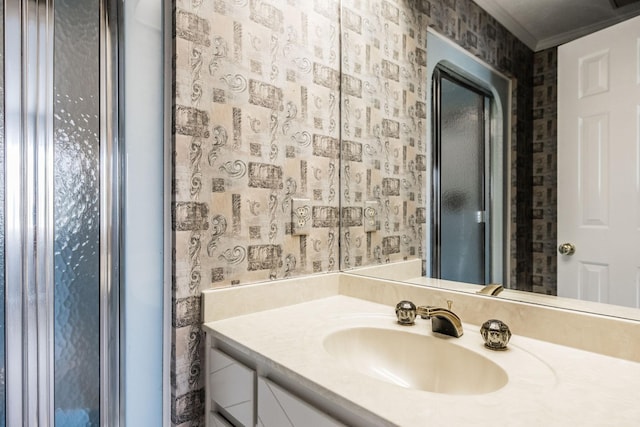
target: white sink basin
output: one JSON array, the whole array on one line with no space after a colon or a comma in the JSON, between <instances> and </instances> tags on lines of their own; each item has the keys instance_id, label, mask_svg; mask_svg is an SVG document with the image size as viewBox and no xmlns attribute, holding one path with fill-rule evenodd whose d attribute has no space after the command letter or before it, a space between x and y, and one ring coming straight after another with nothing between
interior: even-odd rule
<instances>
[{"instance_id":1,"label":"white sink basin","mask_svg":"<svg viewBox=\"0 0 640 427\"><path fill-rule=\"evenodd\" d=\"M508 376L505 370L489 359L466 348L454 344L448 339L437 337L421 335L403 331L368 327L358 327L336 331L327 336L324 341L324 348L343 365L374 378L407 388L437 393L464 395L482 394L497 391L508 383Z\"/></svg>"}]
</instances>

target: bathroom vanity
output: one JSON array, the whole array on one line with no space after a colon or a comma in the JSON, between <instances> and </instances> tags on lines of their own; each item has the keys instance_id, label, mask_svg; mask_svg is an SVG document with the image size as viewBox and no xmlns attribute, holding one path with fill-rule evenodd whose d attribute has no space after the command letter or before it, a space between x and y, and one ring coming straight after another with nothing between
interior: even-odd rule
<instances>
[{"instance_id":1,"label":"bathroom vanity","mask_svg":"<svg viewBox=\"0 0 640 427\"><path fill-rule=\"evenodd\" d=\"M207 338L206 389L206 417L209 426L379 426L450 425L587 426L636 426L640 420L640 408L637 404L637 389L640 384L640 344L633 338L640 336L640 324L636 322L503 300L495 298L338 273L203 292L203 320ZM395 321L394 304L404 299L437 306L452 300L452 310L462 318L464 333L459 339L433 332L427 319L416 319L415 326L402 326ZM510 325L513 335L506 351L493 351L484 347L479 324L490 318L499 318Z\"/></svg>"}]
</instances>

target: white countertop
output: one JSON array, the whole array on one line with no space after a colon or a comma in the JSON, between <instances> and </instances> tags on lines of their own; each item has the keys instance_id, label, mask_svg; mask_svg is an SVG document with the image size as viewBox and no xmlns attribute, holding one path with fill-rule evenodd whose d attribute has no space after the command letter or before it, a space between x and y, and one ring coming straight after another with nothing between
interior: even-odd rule
<instances>
[{"instance_id":1,"label":"white countertop","mask_svg":"<svg viewBox=\"0 0 640 427\"><path fill-rule=\"evenodd\" d=\"M393 307L342 295L334 295L311 301L205 323L206 331L252 359L264 364L294 382L303 382L317 393L327 396L337 404L355 412L368 411L393 425L408 426L444 425L457 426L636 426L640 425L640 363L624 360L524 337L514 334L506 352L495 352L485 349L477 325L464 324L465 333L460 339L442 338L488 357L506 370L510 380L506 386L494 392L476 395L448 395L404 388L375 379L343 366L323 348L323 340L331 332L349 327L370 326L387 329L409 330L396 323ZM426 335L432 335L429 321L419 319L410 332Z\"/></svg>"}]
</instances>

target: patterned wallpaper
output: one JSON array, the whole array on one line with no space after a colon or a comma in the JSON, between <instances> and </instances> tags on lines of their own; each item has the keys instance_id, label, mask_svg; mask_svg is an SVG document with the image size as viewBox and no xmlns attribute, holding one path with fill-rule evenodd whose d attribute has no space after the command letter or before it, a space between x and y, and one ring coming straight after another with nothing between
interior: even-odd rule
<instances>
[{"instance_id":1,"label":"patterned wallpaper","mask_svg":"<svg viewBox=\"0 0 640 427\"><path fill-rule=\"evenodd\" d=\"M178 0L175 12L175 137L173 225L175 246L173 367L172 390L173 395L172 422L176 425L201 423L203 412L202 345L203 337L199 325L200 290L207 288L242 284L336 270L339 266L338 243L339 235L340 73L339 2L335 0L294 1L230 0Z\"/></svg>"},{"instance_id":2,"label":"patterned wallpaper","mask_svg":"<svg viewBox=\"0 0 640 427\"><path fill-rule=\"evenodd\" d=\"M341 256L343 269L424 256L427 189L424 184L426 169L426 55L426 27L419 27L416 21L419 13L401 2L344 0L342 4L342 200Z\"/></svg>"},{"instance_id":3,"label":"patterned wallpaper","mask_svg":"<svg viewBox=\"0 0 640 427\"><path fill-rule=\"evenodd\" d=\"M334 270L338 268L339 182L339 15L338 2L315 0L313 8L298 7L295 1L269 3L258 0L179 2L176 14L177 55L175 124L176 140L175 189L176 201L175 208L176 232L190 233L177 253L191 253L179 267L189 271L188 277L193 281L196 266L198 285L191 283L191 287L218 287ZM292 234L292 206L302 199L299 221L310 224L299 233Z\"/></svg>"},{"instance_id":4,"label":"patterned wallpaper","mask_svg":"<svg viewBox=\"0 0 640 427\"><path fill-rule=\"evenodd\" d=\"M534 100L533 117L534 121L533 136L534 140L533 147L533 275L532 283L534 292L557 295L557 255L556 251L557 243L557 48L553 48L535 53L534 78Z\"/></svg>"},{"instance_id":5,"label":"patterned wallpaper","mask_svg":"<svg viewBox=\"0 0 640 427\"><path fill-rule=\"evenodd\" d=\"M532 126L531 122L533 53L470 0L343 0L342 16L338 0L176 0L175 7L174 69L174 141L173 212L172 419L173 425L188 426L204 425L203 335L200 326L200 291L205 288L235 285L337 270L340 264L354 266L424 256L425 201L428 194L423 184L426 167L426 29L431 26L514 79L512 147L512 279L531 284L531 220ZM371 206L376 208L377 217L370 217ZM346 225L338 236L340 220ZM340 169L339 155L346 161ZM342 238L342 260L338 250ZM364 232L364 226L376 231Z\"/></svg>"},{"instance_id":6,"label":"patterned wallpaper","mask_svg":"<svg viewBox=\"0 0 640 427\"><path fill-rule=\"evenodd\" d=\"M531 290L532 128L531 111L533 99L532 85L533 53L489 15L472 2L463 0L427 1L344 0L342 18L342 189L341 269L418 257L424 260L427 243L424 238L427 217L425 209L429 191L424 186L428 145L425 134L427 115L426 36L428 27L432 27L472 53L514 79L512 115L512 155L511 281L520 289ZM371 206L377 211L373 232L365 232L366 213Z\"/></svg>"}]
</instances>

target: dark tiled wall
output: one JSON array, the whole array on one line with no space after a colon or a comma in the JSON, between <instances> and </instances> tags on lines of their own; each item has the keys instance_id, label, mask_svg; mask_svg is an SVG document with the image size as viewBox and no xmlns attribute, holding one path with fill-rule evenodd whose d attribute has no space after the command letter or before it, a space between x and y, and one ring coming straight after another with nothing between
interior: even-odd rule
<instances>
[{"instance_id":1,"label":"dark tiled wall","mask_svg":"<svg viewBox=\"0 0 640 427\"><path fill-rule=\"evenodd\" d=\"M533 291L553 295L557 295L557 255L556 251L557 241L557 47L535 53L534 68L534 100L533 117L534 121L533 136L534 140L533 151L533 279Z\"/></svg>"},{"instance_id":2,"label":"dark tiled wall","mask_svg":"<svg viewBox=\"0 0 640 427\"><path fill-rule=\"evenodd\" d=\"M374 200L384 208L375 240L356 233L340 236L351 266L422 256L424 250L422 205L427 194L421 183L426 152L426 30L430 26L513 78L512 179L512 282L531 284L532 71L533 53L470 0L344 0L342 39L338 0L177 0L175 10L175 34L173 242L172 419L173 425L204 425L203 335L199 325L200 293L203 289L330 271L338 268L338 220L357 222L363 213L357 209L364 200ZM306 199L309 207L304 219L310 221L309 235L292 236L291 207L295 199ZM340 149L352 168L339 168ZM349 183L340 192L339 175ZM339 197L346 209L340 211ZM345 97L341 102L340 84Z\"/></svg>"}]
</instances>

